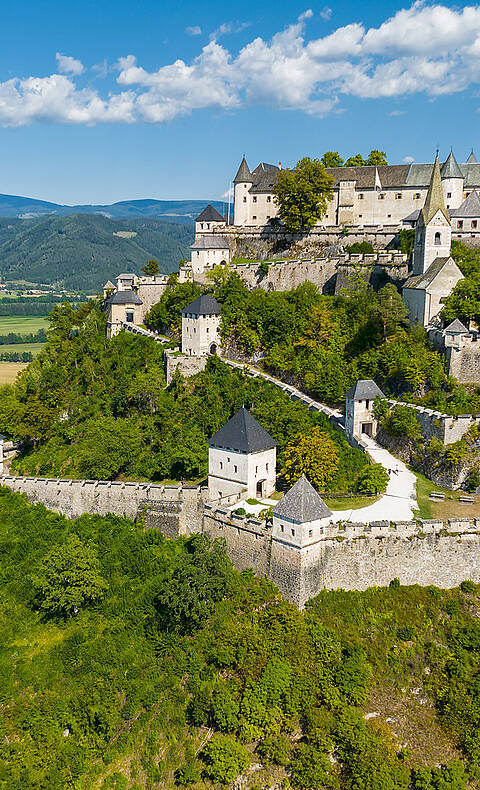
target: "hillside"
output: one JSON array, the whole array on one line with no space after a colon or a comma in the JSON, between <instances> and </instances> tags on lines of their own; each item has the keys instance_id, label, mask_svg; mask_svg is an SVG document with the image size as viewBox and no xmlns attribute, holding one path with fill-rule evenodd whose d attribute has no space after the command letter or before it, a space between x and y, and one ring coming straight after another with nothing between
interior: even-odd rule
<instances>
[{"instance_id":1,"label":"hillside","mask_svg":"<svg viewBox=\"0 0 480 790\"><path fill-rule=\"evenodd\" d=\"M193 239L193 223L175 223L157 219L112 220L103 216L72 214L65 217L50 216L38 219L0 219L0 274L3 280L26 281L36 283L52 283L64 288L98 290L108 280L125 270L140 273L141 266L150 258L156 258L160 263L160 271L168 273L176 270L181 259L189 256L189 247Z\"/></svg>"},{"instance_id":2,"label":"hillside","mask_svg":"<svg viewBox=\"0 0 480 790\"><path fill-rule=\"evenodd\" d=\"M90 204L75 205L69 206L31 198L19 196L0 194L0 217L34 218L46 215L52 215L63 216L75 213L99 214L112 218L120 219L134 217L158 218L160 217L169 218L173 221L191 221L198 215L209 201L222 213L224 203L205 200L159 200L151 199L119 201L113 204L100 205Z\"/></svg>"}]
</instances>

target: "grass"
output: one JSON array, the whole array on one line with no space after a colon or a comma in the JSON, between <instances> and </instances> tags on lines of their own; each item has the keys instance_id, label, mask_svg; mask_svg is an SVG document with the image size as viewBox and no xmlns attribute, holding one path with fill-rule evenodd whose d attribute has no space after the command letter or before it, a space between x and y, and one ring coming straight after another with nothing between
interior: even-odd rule
<instances>
[{"instance_id":1,"label":"grass","mask_svg":"<svg viewBox=\"0 0 480 790\"><path fill-rule=\"evenodd\" d=\"M467 493L460 490L451 490L437 485L421 474L415 472L417 480L417 493L418 511L415 512L416 517L423 519L438 519L447 520L451 518L472 518L480 516L480 498L474 496L475 501L472 505L459 502L459 497ZM429 496L432 491L437 491L445 494L445 500L434 501L429 499Z\"/></svg>"},{"instance_id":2,"label":"grass","mask_svg":"<svg viewBox=\"0 0 480 790\"><path fill-rule=\"evenodd\" d=\"M0 345L0 354L5 352L12 353L10 352L18 353L29 352L33 354L33 356L37 356L45 345L44 343L27 343L23 344L10 344Z\"/></svg>"},{"instance_id":3,"label":"grass","mask_svg":"<svg viewBox=\"0 0 480 790\"><path fill-rule=\"evenodd\" d=\"M14 382L18 373L26 367L27 363L1 362L0 360L0 385L9 384Z\"/></svg>"},{"instance_id":4,"label":"grass","mask_svg":"<svg viewBox=\"0 0 480 790\"><path fill-rule=\"evenodd\" d=\"M359 509L373 504L379 500L381 496L367 496L357 495L359 496L345 497L332 497L324 496L322 497L326 505L333 511L341 511L353 509Z\"/></svg>"},{"instance_id":5,"label":"grass","mask_svg":"<svg viewBox=\"0 0 480 790\"><path fill-rule=\"evenodd\" d=\"M239 257L232 259L231 264L232 265L244 264L255 263L259 263L261 262L257 259L252 259L244 257Z\"/></svg>"},{"instance_id":6,"label":"grass","mask_svg":"<svg viewBox=\"0 0 480 790\"><path fill-rule=\"evenodd\" d=\"M38 316L0 316L0 335L8 335L9 333L24 334L35 334L41 329L46 329L49 327L49 323L46 317Z\"/></svg>"}]
</instances>

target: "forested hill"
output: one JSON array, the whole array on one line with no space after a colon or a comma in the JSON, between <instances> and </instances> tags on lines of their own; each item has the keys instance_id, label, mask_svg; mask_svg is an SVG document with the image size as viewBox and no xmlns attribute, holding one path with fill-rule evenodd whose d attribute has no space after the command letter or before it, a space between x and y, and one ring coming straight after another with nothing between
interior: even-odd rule
<instances>
[{"instance_id":1,"label":"forested hill","mask_svg":"<svg viewBox=\"0 0 480 790\"><path fill-rule=\"evenodd\" d=\"M189 256L194 234L193 222L189 219L188 224L155 219L112 220L101 215L74 214L66 217L49 216L39 219L0 219L0 274L3 280L22 280L35 283L51 283L71 289L94 290L101 288L107 279L113 280L118 273L125 271L140 273L141 268L149 258L156 258L160 263L160 271L168 273L177 269L180 260Z\"/></svg>"},{"instance_id":2,"label":"forested hill","mask_svg":"<svg viewBox=\"0 0 480 790\"><path fill-rule=\"evenodd\" d=\"M209 202L222 213L224 204L206 199L202 200L157 200L153 199L127 200L105 205L95 204L64 205L32 198L12 195L0 194L0 217L11 217L30 218L48 215L64 216L74 213L99 214L112 218L120 219L133 217L160 218L174 218L179 221L186 220L192 221Z\"/></svg>"}]
</instances>

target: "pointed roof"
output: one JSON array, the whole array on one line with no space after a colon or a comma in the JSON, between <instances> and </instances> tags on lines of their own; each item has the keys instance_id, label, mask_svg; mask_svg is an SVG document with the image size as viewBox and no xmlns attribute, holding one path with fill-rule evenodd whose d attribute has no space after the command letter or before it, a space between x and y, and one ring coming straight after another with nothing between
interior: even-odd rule
<instances>
[{"instance_id":1,"label":"pointed roof","mask_svg":"<svg viewBox=\"0 0 480 790\"><path fill-rule=\"evenodd\" d=\"M230 449L245 453L253 453L273 449L277 446L276 442L252 415L243 406L224 426L220 428L208 442L210 447L219 447L223 449Z\"/></svg>"},{"instance_id":2,"label":"pointed roof","mask_svg":"<svg viewBox=\"0 0 480 790\"><path fill-rule=\"evenodd\" d=\"M466 161L466 164L478 164L478 161L474 153L473 149L472 148L471 152Z\"/></svg>"},{"instance_id":3,"label":"pointed roof","mask_svg":"<svg viewBox=\"0 0 480 790\"><path fill-rule=\"evenodd\" d=\"M107 281L103 287L105 289L114 289L115 287L115 285L109 280L107 280Z\"/></svg>"},{"instance_id":4,"label":"pointed roof","mask_svg":"<svg viewBox=\"0 0 480 790\"><path fill-rule=\"evenodd\" d=\"M121 291L116 292L106 300L106 304L131 305L142 305L143 303L135 291L131 290L125 290Z\"/></svg>"},{"instance_id":5,"label":"pointed roof","mask_svg":"<svg viewBox=\"0 0 480 790\"><path fill-rule=\"evenodd\" d=\"M452 149L446 161L442 166L441 171L441 175L442 179L451 178L460 178L463 180L464 177L454 156Z\"/></svg>"},{"instance_id":6,"label":"pointed roof","mask_svg":"<svg viewBox=\"0 0 480 790\"><path fill-rule=\"evenodd\" d=\"M224 223L225 221L224 217L210 204L208 204L196 219L195 222L213 222L220 222Z\"/></svg>"},{"instance_id":7,"label":"pointed roof","mask_svg":"<svg viewBox=\"0 0 480 790\"><path fill-rule=\"evenodd\" d=\"M451 217L468 218L480 218L480 196L476 190L473 190L465 199L459 207L451 211Z\"/></svg>"},{"instance_id":8,"label":"pointed roof","mask_svg":"<svg viewBox=\"0 0 480 790\"><path fill-rule=\"evenodd\" d=\"M450 221L448 212L445 207L438 156L438 151L437 153L434 164L431 178L424 206L419 216L419 224L423 224L427 225L432 219L438 211L441 211L447 220Z\"/></svg>"},{"instance_id":9,"label":"pointed roof","mask_svg":"<svg viewBox=\"0 0 480 790\"><path fill-rule=\"evenodd\" d=\"M287 518L300 524L307 523L320 519L327 518L333 515L318 493L303 474L298 480L273 509L272 515Z\"/></svg>"},{"instance_id":10,"label":"pointed roof","mask_svg":"<svg viewBox=\"0 0 480 790\"><path fill-rule=\"evenodd\" d=\"M467 334L470 332L459 319L456 319L447 326L444 331L445 333L454 334Z\"/></svg>"},{"instance_id":11,"label":"pointed roof","mask_svg":"<svg viewBox=\"0 0 480 790\"><path fill-rule=\"evenodd\" d=\"M219 315L221 312L221 304L214 298L212 294L203 294L195 299L192 303L183 308L182 315L189 313L200 315Z\"/></svg>"},{"instance_id":12,"label":"pointed roof","mask_svg":"<svg viewBox=\"0 0 480 790\"><path fill-rule=\"evenodd\" d=\"M253 178L250 170L246 161L245 156L243 156L242 161L239 167L236 175L232 183L237 183L244 182L253 183Z\"/></svg>"},{"instance_id":13,"label":"pointed roof","mask_svg":"<svg viewBox=\"0 0 480 790\"><path fill-rule=\"evenodd\" d=\"M437 257L423 274L411 276L403 285L403 289L408 288L423 290L426 291L447 264L452 270L452 275L458 276L458 279L454 284L464 277L452 257Z\"/></svg>"},{"instance_id":14,"label":"pointed roof","mask_svg":"<svg viewBox=\"0 0 480 790\"><path fill-rule=\"evenodd\" d=\"M358 380L346 393L345 398L351 400L367 400L374 399L379 396L385 398L384 394L373 380Z\"/></svg>"}]
</instances>

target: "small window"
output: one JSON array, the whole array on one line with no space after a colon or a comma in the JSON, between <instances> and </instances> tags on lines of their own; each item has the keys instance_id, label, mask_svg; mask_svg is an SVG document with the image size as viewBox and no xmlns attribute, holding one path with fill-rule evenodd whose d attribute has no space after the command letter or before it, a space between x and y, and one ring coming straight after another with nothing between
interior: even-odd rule
<instances>
[{"instance_id":1,"label":"small window","mask_svg":"<svg viewBox=\"0 0 480 790\"><path fill-rule=\"evenodd\" d=\"M280 527L280 530L283 534L284 530L284 526L282 524Z\"/></svg>"},{"instance_id":2,"label":"small window","mask_svg":"<svg viewBox=\"0 0 480 790\"><path fill-rule=\"evenodd\" d=\"M360 200L363 200L364 198L363 192L362 194L361 192L358 196L359 201Z\"/></svg>"},{"instance_id":3,"label":"small window","mask_svg":"<svg viewBox=\"0 0 480 790\"><path fill-rule=\"evenodd\" d=\"M397 200L402 199L402 193L396 193L395 195L395 199Z\"/></svg>"},{"instance_id":4,"label":"small window","mask_svg":"<svg viewBox=\"0 0 480 790\"><path fill-rule=\"evenodd\" d=\"M238 468L237 465L234 465L234 472L236 473L238 472Z\"/></svg>"},{"instance_id":5,"label":"small window","mask_svg":"<svg viewBox=\"0 0 480 790\"><path fill-rule=\"evenodd\" d=\"M269 466L268 462L267 464L266 462L266 470L268 473Z\"/></svg>"},{"instance_id":6,"label":"small window","mask_svg":"<svg viewBox=\"0 0 480 790\"><path fill-rule=\"evenodd\" d=\"M222 471L223 467L223 462L219 462L219 467Z\"/></svg>"},{"instance_id":7,"label":"small window","mask_svg":"<svg viewBox=\"0 0 480 790\"><path fill-rule=\"evenodd\" d=\"M271 197L269 194L266 199L266 202L269 203L271 202Z\"/></svg>"},{"instance_id":8,"label":"small window","mask_svg":"<svg viewBox=\"0 0 480 790\"><path fill-rule=\"evenodd\" d=\"M227 462L229 463L230 462L230 458L228 456L227 458Z\"/></svg>"},{"instance_id":9,"label":"small window","mask_svg":"<svg viewBox=\"0 0 480 790\"><path fill-rule=\"evenodd\" d=\"M452 197L452 193L450 192L448 192L447 195L447 199Z\"/></svg>"},{"instance_id":10,"label":"small window","mask_svg":"<svg viewBox=\"0 0 480 790\"><path fill-rule=\"evenodd\" d=\"M440 232L437 231L435 234L434 239L434 245L436 246L440 246L441 244L441 236Z\"/></svg>"},{"instance_id":11,"label":"small window","mask_svg":"<svg viewBox=\"0 0 480 790\"><path fill-rule=\"evenodd\" d=\"M457 225L458 228L461 229L463 228L463 220L458 220Z\"/></svg>"},{"instance_id":12,"label":"small window","mask_svg":"<svg viewBox=\"0 0 480 790\"><path fill-rule=\"evenodd\" d=\"M471 227L476 229L477 227L477 220L472 220L471 225Z\"/></svg>"},{"instance_id":13,"label":"small window","mask_svg":"<svg viewBox=\"0 0 480 790\"><path fill-rule=\"evenodd\" d=\"M256 220L257 218L256 214L255 216L254 214L252 217L253 220Z\"/></svg>"},{"instance_id":14,"label":"small window","mask_svg":"<svg viewBox=\"0 0 480 790\"><path fill-rule=\"evenodd\" d=\"M385 193L381 193L378 195L378 199L380 200L384 200L385 198Z\"/></svg>"},{"instance_id":15,"label":"small window","mask_svg":"<svg viewBox=\"0 0 480 790\"><path fill-rule=\"evenodd\" d=\"M387 214L387 218L391 218L391 214Z\"/></svg>"},{"instance_id":16,"label":"small window","mask_svg":"<svg viewBox=\"0 0 480 790\"><path fill-rule=\"evenodd\" d=\"M414 199L416 200L420 199L421 195L420 193L415 193L414 195Z\"/></svg>"},{"instance_id":17,"label":"small window","mask_svg":"<svg viewBox=\"0 0 480 790\"><path fill-rule=\"evenodd\" d=\"M295 536L295 529L292 528L291 531L291 535L294 536Z\"/></svg>"},{"instance_id":18,"label":"small window","mask_svg":"<svg viewBox=\"0 0 480 790\"><path fill-rule=\"evenodd\" d=\"M309 538L312 538L313 536L313 531L311 528L308 533Z\"/></svg>"},{"instance_id":19,"label":"small window","mask_svg":"<svg viewBox=\"0 0 480 790\"><path fill-rule=\"evenodd\" d=\"M247 199L245 195L243 198L243 202L246 203L247 201Z\"/></svg>"},{"instance_id":20,"label":"small window","mask_svg":"<svg viewBox=\"0 0 480 790\"><path fill-rule=\"evenodd\" d=\"M272 217L269 215L267 215L266 218L268 220Z\"/></svg>"},{"instance_id":21,"label":"small window","mask_svg":"<svg viewBox=\"0 0 480 790\"><path fill-rule=\"evenodd\" d=\"M135 322L134 321L134 316L133 312L127 312L126 315L126 322L131 323Z\"/></svg>"},{"instance_id":22,"label":"small window","mask_svg":"<svg viewBox=\"0 0 480 790\"><path fill-rule=\"evenodd\" d=\"M258 466L256 466L255 468L255 472L257 475L258 471Z\"/></svg>"},{"instance_id":23,"label":"small window","mask_svg":"<svg viewBox=\"0 0 480 790\"><path fill-rule=\"evenodd\" d=\"M209 333L209 327L206 327L206 333Z\"/></svg>"},{"instance_id":24,"label":"small window","mask_svg":"<svg viewBox=\"0 0 480 790\"><path fill-rule=\"evenodd\" d=\"M257 197L255 196L253 196L253 203L256 203L257 201Z\"/></svg>"},{"instance_id":25,"label":"small window","mask_svg":"<svg viewBox=\"0 0 480 790\"><path fill-rule=\"evenodd\" d=\"M360 219L361 218L364 216L361 214L358 215Z\"/></svg>"}]
</instances>

